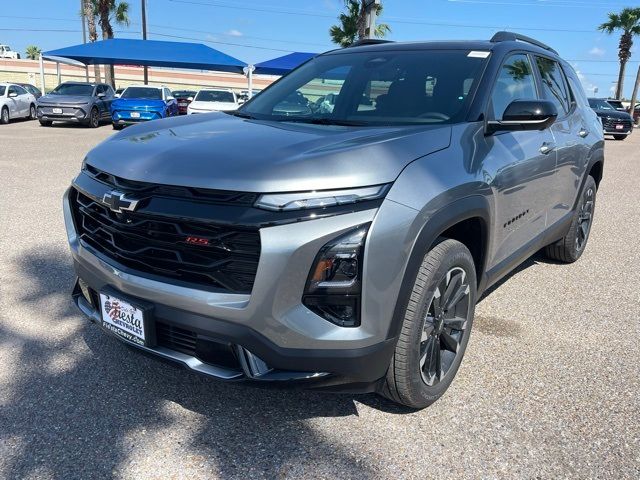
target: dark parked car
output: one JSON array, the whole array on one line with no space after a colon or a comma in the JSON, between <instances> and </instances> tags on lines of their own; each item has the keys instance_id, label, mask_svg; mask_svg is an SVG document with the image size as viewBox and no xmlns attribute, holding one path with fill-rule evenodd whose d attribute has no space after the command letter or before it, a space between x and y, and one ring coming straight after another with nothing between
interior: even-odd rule
<instances>
[{"instance_id":1,"label":"dark parked car","mask_svg":"<svg viewBox=\"0 0 640 480\"><path fill-rule=\"evenodd\" d=\"M41 97L42 96L42 92L38 88L33 85L26 83L19 83L17 84L21 86L24 88L30 93L37 99Z\"/></svg>"},{"instance_id":2,"label":"dark parked car","mask_svg":"<svg viewBox=\"0 0 640 480\"><path fill-rule=\"evenodd\" d=\"M552 48L525 36L501 31L489 41L387 43L369 41L314 57L235 111L180 117L136 125L104 141L87 154L81 170L64 197L64 214L77 280L72 296L82 312L115 337L144 351L222 380L245 380L270 384L298 384L307 388L379 393L408 407L422 408L438 399L454 380L469 341L477 298L540 248L556 262L578 261L587 246L605 157L602 125L589 105L577 74ZM336 108L317 110L317 97L334 92ZM135 360L124 358L109 368L136 368ZM525 339L515 340L523 351L530 348Z\"/></svg>"},{"instance_id":3,"label":"dark parked car","mask_svg":"<svg viewBox=\"0 0 640 480\"><path fill-rule=\"evenodd\" d=\"M42 126L51 126L54 121L80 123L94 128L98 127L102 120L110 118L110 105L114 98L114 92L111 85L79 82L66 82L59 85L50 93L39 98L37 104L37 116Z\"/></svg>"},{"instance_id":4,"label":"dark parked car","mask_svg":"<svg viewBox=\"0 0 640 480\"><path fill-rule=\"evenodd\" d=\"M186 115L187 113L189 104L193 101L193 99L197 93L196 91L188 90L177 90L172 92L174 96L178 103L178 111L180 115Z\"/></svg>"},{"instance_id":5,"label":"dark parked car","mask_svg":"<svg viewBox=\"0 0 640 480\"><path fill-rule=\"evenodd\" d=\"M607 135L611 135L617 140L624 140L633 130L633 121L630 114L616 110L609 102L603 99L595 98L588 98L589 105L596 113L602 122L604 133Z\"/></svg>"}]
</instances>

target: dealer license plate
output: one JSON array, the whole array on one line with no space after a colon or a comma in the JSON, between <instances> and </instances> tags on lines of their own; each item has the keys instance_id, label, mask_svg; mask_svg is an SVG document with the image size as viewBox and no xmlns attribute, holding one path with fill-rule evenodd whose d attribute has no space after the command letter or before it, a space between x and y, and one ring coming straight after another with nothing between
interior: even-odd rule
<instances>
[{"instance_id":1,"label":"dealer license plate","mask_svg":"<svg viewBox=\"0 0 640 480\"><path fill-rule=\"evenodd\" d=\"M140 113L138 112L131 112L130 116L133 118L138 118L140 117Z\"/></svg>"},{"instance_id":2,"label":"dealer license plate","mask_svg":"<svg viewBox=\"0 0 640 480\"><path fill-rule=\"evenodd\" d=\"M52 111L54 114L61 114L63 113L63 109L61 108L53 108Z\"/></svg>"},{"instance_id":3,"label":"dealer license plate","mask_svg":"<svg viewBox=\"0 0 640 480\"><path fill-rule=\"evenodd\" d=\"M130 341L141 345L145 345L145 329L144 314L142 309L123 300L108 294L100 293L101 312L102 322L103 326L112 332Z\"/></svg>"},{"instance_id":4,"label":"dealer license plate","mask_svg":"<svg viewBox=\"0 0 640 480\"><path fill-rule=\"evenodd\" d=\"M624 125L618 124L616 126L615 124L615 129L618 130L622 130L624 129Z\"/></svg>"}]
</instances>

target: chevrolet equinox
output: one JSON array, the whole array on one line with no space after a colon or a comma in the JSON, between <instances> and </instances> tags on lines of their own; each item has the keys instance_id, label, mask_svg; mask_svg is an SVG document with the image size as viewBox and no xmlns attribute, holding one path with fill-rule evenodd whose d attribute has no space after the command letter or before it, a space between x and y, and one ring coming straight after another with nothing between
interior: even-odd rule
<instances>
[{"instance_id":1,"label":"chevrolet equinox","mask_svg":"<svg viewBox=\"0 0 640 480\"><path fill-rule=\"evenodd\" d=\"M603 175L603 131L574 70L553 49L533 39L511 32L499 32L489 41L401 43L370 41L320 55L292 71L236 111L158 120L134 126L107 139L87 154L80 172L64 196L64 214L77 280L72 296L80 310L109 333L135 347L221 380L240 380L346 392L377 392L407 407L422 408L439 398L453 381L469 341L477 298L540 248L554 261L574 262L582 255L589 237L597 189Z\"/></svg>"}]
</instances>

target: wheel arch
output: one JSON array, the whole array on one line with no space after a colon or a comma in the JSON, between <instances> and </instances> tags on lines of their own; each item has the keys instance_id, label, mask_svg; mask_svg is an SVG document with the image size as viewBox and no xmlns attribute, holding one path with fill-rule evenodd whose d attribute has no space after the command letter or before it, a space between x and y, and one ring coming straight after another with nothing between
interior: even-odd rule
<instances>
[{"instance_id":1,"label":"wheel arch","mask_svg":"<svg viewBox=\"0 0 640 480\"><path fill-rule=\"evenodd\" d=\"M444 237L459 241L468 247L474 259L479 292L486 266L490 243L491 208L487 198L480 195L472 195L448 204L429 217L422 227L412 247L407 263L389 329L387 338L393 338L399 334L407 305L412 291L412 285L427 252Z\"/></svg>"}]
</instances>

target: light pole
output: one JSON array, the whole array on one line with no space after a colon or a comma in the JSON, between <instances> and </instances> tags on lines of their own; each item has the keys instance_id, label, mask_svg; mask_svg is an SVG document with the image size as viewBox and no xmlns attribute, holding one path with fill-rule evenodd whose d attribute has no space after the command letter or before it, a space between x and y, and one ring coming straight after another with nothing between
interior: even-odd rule
<instances>
[{"instance_id":1,"label":"light pole","mask_svg":"<svg viewBox=\"0 0 640 480\"><path fill-rule=\"evenodd\" d=\"M375 24L377 12L377 6L381 4L381 0L364 0L365 13L366 17L366 25L365 34L366 38L371 39L375 38Z\"/></svg>"},{"instance_id":2,"label":"light pole","mask_svg":"<svg viewBox=\"0 0 640 480\"><path fill-rule=\"evenodd\" d=\"M142 27L143 40L147 40L147 36L146 13L146 0L141 0ZM143 80L145 85L149 84L148 83L148 67L145 65L143 68Z\"/></svg>"},{"instance_id":3,"label":"light pole","mask_svg":"<svg viewBox=\"0 0 640 480\"><path fill-rule=\"evenodd\" d=\"M86 28L85 7L85 0L80 0L81 12L82 30L83 40L83 44L86 44ZM88 65L85 65L85 75L86 81L88 84L89 80Z\"/></svg>"}]
</instances>

